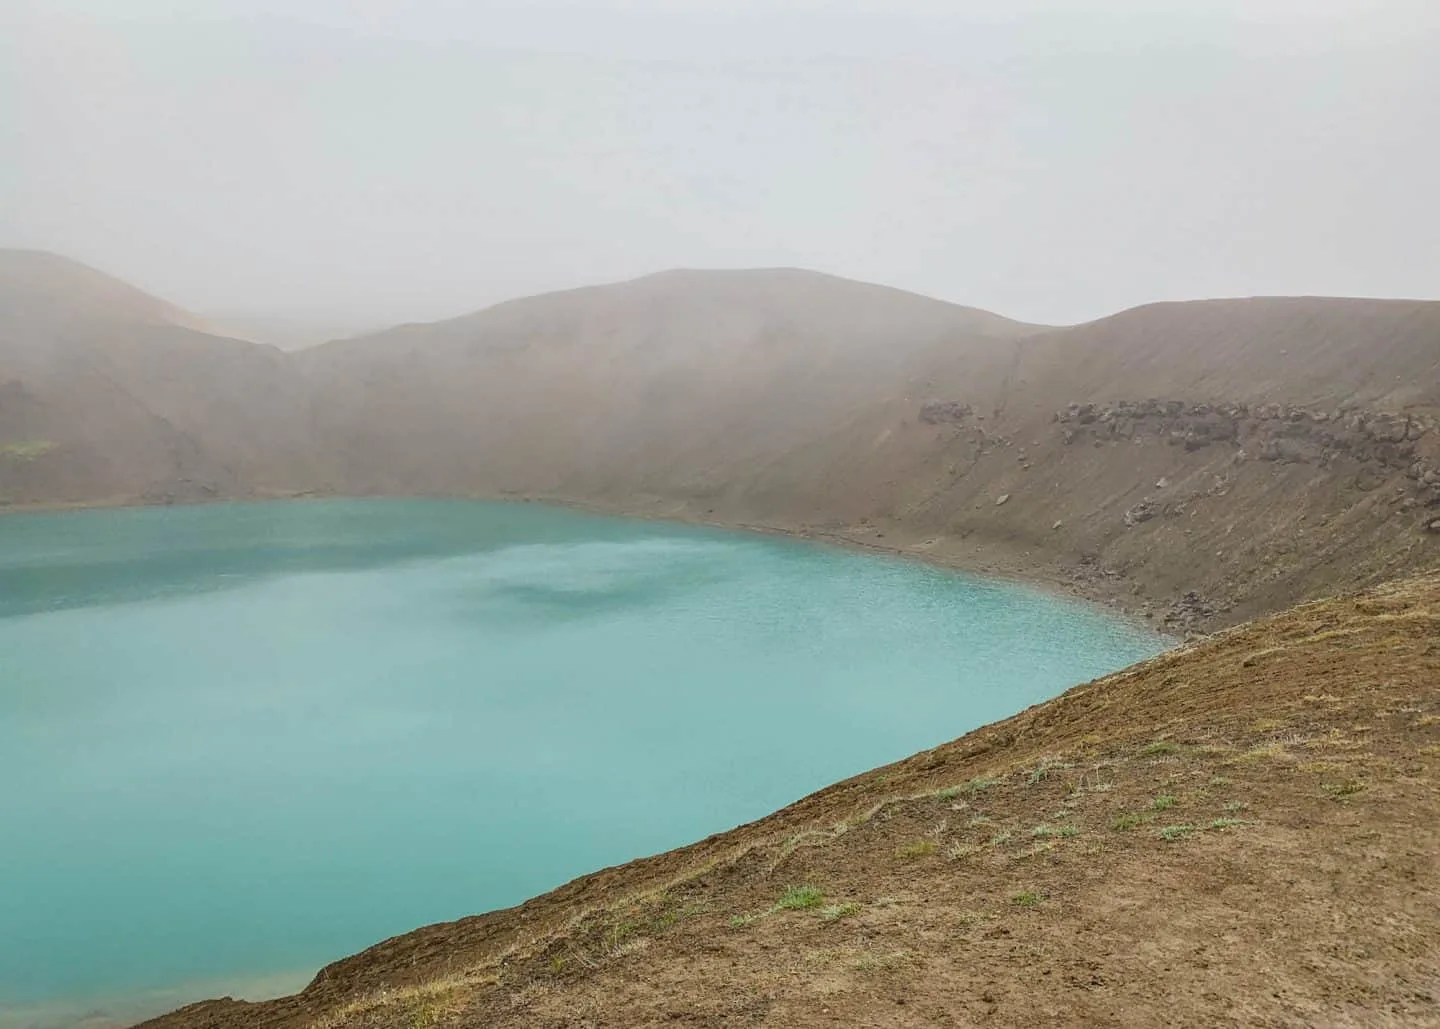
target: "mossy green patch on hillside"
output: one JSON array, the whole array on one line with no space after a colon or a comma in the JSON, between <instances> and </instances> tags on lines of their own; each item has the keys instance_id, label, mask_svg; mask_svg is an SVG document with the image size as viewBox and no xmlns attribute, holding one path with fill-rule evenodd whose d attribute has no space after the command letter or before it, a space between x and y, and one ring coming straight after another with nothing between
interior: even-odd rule
<instances>
[{"instance_id":1,"label":"mossy green patch on hillside","mask_svg":"<svg viewBox=\"0 0 1440 1029\"><path fill-rule=\"evenodd\" d=\"M27 462L35 460L58 448L59 444L49 440L22 440L9 443L0 443L0 458L6 458Z\"/></svg>"}]
</instances>

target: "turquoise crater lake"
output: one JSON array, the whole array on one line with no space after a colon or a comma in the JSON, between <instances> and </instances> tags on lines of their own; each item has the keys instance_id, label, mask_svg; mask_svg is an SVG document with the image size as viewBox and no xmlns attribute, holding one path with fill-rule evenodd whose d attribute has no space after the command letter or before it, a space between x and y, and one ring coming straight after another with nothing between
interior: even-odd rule
<instances>
[{"instance_id":1,"label":"turquoise crater lake","mask_svg":"<svg viewBox=\"0 0 1440 1029\"><path fill-rule=\"evenodd\" d=\"M588 871L676 846L763 815L826 784L941 742L1160 650L1166 641L1094 609L1033 590L793 540L602 517L535 505L421 500L293 502L0 516L0 1026L59 1024L89 1010L124 1019L217 993L251 995L297 988L324 963L419 925L515 903Z\"/></svg>"}]
</instances>

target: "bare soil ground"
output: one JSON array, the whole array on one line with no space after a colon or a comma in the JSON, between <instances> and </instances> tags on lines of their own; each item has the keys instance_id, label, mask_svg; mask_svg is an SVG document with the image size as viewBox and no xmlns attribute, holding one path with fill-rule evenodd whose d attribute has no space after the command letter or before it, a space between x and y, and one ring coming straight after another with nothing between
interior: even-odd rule
<instances>
[{"instance_id":1,"label":"bare soil ground","mask_svg":"<svg viewBox=\"0 0 1440 1029\"><path fill-rule=\"evenodd\" d=\"M148 1029L507 1027L534 1029L660 1026L1440 1026L1440 574L1297 608L1229 631L1093 683L929 752L838 784L762 820L680 850L591 875L514 909L421 929L328 967L298 996L256 1005L218 1000L147 1023Z\"/></svg>"}]
</instances>

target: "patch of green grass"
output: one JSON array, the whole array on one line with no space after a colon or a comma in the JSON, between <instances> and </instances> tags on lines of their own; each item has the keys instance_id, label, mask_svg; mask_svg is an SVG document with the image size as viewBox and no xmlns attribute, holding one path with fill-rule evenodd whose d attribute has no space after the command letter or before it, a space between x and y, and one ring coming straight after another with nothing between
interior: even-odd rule
<instances>
[{"instance_id":1,"label":"patch of green grass","mask_svg":"<svg viewBox=\"0 0 1440 1029\"><path fill-rule=\"evenodd\" d=\"M729 923L732 928L743 928L748 926L759 920L760 914L747 913L738 915L732 916Z\"/></svg>"},{"instance_id":2,"label":"patch of green grass","mask_svg":"<svg viewBox=\"0 0 1440 1029\"><path fill-rule=\"evenodd\" d=\"M680 907L672 907L663 911L652 920L651 928L658 931L666 930L683 921L705 912L706 906L700 903L694 903Z\"/></svg>"},{"instance_id":3,"label":"patch of green grass","mask_svg":"<svg viewBox=\"0 0 1440 1029\"><path fill-rule=\"evenodd\" d=\"M791 910L806 910L821 907L824 902L824 893L813 885L790 886L774 905L772 910L778 911Z\"/></svg>"},{"instance_id":4,"label":"patch of green grass","mask_svg":"<svg viewBox=\"0 0 1440 1029\"><path fill-rule=\"evenodd\" d=\"M1232 813L1242 811L1247 809L1249 805L1245 802L1230 802L1224 805L1224 811Z\"/></svg>"},{"instance_id":5,"label":"patch of green grass","mask_svg":"<svg viewBox=\"0 0 1440 1029\"><path fill-rule=\"evenodd\" d=\"M1209 823L1208 828L1212 830L1224 830L1236 827L1244 824L1242 820L1233 818L1217 818Z\"/></svg>"},{"instance_id":6,"label":"patch of green grass","mask_svg":"<svg viewBox=\"0 0 1440 1029\"><path fill-rule=\"evenodd\" d=\"M8 444L0 444L0 457L6 457L25 462L33 461L57 448L59 443L47 440L24 440Z\"/></svg>"},{"instance_id":7,"label":"patch of green grass","mask_svg":"<svg viewBox=\"0 0 1440 1029\"><path fill-rule=\"evenodd\" d=\"M904 845L898 848L896 852L897 857L904 859L913 859L934 854L938 849L936 841L932 839L920 839Z\"/></svg>"},{"instance_id":8,"label":"patch of green grass","mask_svg":"<svg viewBox=\"0 0 1440 1029\"><path fill-rule=\"evenodd\" d=\"M1142 756L1161 756L1172 755L1178 753L1179 749L1175 744L1167 741L1155 741L1142 748L1141 752Z\"/></svg>"},{"instance_id":9,"label":"patch of green grass","mask_svg":"<svg viewBox=\"0 0 1440 1029\"><path fill-rule=\"evenodd\" d=\"M1078 835L1080 830L1072 825L1066 825L1052 826L1045 823L1034 827L1029 834L1033 837L1045 839L1052 838L1066 838Z\"/></svg>"},{"instance_id":10,"label":"patch of green grass","mask_svg":"<svg viewBox=\"0 0 1440 1029\"><path fill-rule=\"evenodd\" d=\"M1194 829L1194 825L1184 824L1167 825L1157 832L1158 837L1166 841L1173 841L1181 839L1193 833Z\"/></svg>"},{"instance_id":11,"label":"patch of green grass","mask_svg":"<svg viewBox=\"0 0 1440 1029\"><path fill-rule=\"evenodd\" d=\"M1336 800L1341 800L1362 792L1367 789L1367 784L1359 780L1352 779L1341 783L1324 784L1322 788Z\"/></svg>"},{"instance_id":12,"label":"patch of green grass","mask_svg":"<svg viewBox=\"0 0 1440 1029\"><path fill-rule=\"evenodd\" d=\"M1152 810L1157 811L1161 811L1168 810L1176 806L1177 802L1175 796L1162 794L1154 798L1151 805Z\"/></svg>"},{"instance_id":13,"label":"patch of green grass","mask_svg":"<svg viewBox=\"0 0 1440 1029\"><path fill-rule=\"evenodd\" d=\"M551 958L549 964L550 970L552 974L559 974L563 972L566 966L566 959L562 956L556 955Z\"/></svg>"},{"instance_id":14,"label":"patch of green grass","mask_svg":"<svg viewBox=\"0 0 1440 1029\"><path fill-rule=\"evenodd\" d=\"M861 910L861 905L856 902L846 902L846 903L822 907L818 913L823 920L831 921L855 915Z\"/></svg>"},{"instance_id":15,"label":"patch of green grass","mask_svg":"<svg viewBox=\"0 0 1440 1029\"><path fill-rule=\"evenodd\" d=\"M1010 898L1010 903L1015 906L1020 907L1034 907L1039 905L1043 899L1043 895L1038 892L1028 890L1015 893Z\"/></svg>"},{"instance_id":16,"label":"patch of green grass","mask_svg":"<svg viewBox=\"0 0 1440 1029\"><path fill-rule=\"evenodd\" d=\"M999 780L980 777L975 777L963 783L937 790L936 797L947 800L954 799L962 795L972 796L983 792L997 785Z\"/></svg>"},{"instance_id":17,"label":"patch of green grass","mask_svg":"<svg viewBox=\"0 0 1440 1029\"><path fill-rule=\"evenodd\" d=\"M1283 746L1278 743L1271 743L1252 748L1245 752L1227 760L1225 764L1246 764L1255 763L1267 760L1288 760L1290 756Z\"/></svg>"},{"instance_id":18,"label":"patch of green grass","mask_svg":"<svg viewBox=\"0 0 1440 1029\"><path fill-rule=\"evenodd\" d=\"M1148 820L1148 816L1133 812L1123 814L1116 818L1112 825L1113 828L1118 831L1126 831L1134 829L1138 827Z\"/></svg>"},{"instance_id":19,"label":"patch of green grass","mask_svg":"<svg viewBox=\"0 0 1440 1029\"><path fill-rule=\"evenodd\" d=\"M992 836L990 843L993 846L997 846L1002 845L1010 841L1012 837L1012 833L1008 830L999 832Z\"/></svg>"}]
</instances>

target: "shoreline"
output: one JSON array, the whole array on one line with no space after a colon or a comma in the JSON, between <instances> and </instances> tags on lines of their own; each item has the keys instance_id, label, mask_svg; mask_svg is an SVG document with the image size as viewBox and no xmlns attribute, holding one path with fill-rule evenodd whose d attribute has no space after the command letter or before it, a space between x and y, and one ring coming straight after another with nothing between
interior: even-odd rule
<instances>
[{"instance_id":1,"label":"shoreline","mask_svg":"<svg viewBox=\"0 0 1440 1029\"><path fill-rule=\"evenodd\" d=\"M188 1004L220 995L232 996L251 1002L273 1000L299 992L313 979L315 971L297 969L284 972L261 971L250 974L209 976L168 987L154 987L32 1002L0 1007L0 1029L124 1029L141 1021L159 1016Z\"/></svg>"},{"instance_id":2,"label":"shoreline","mask_svg":"<svg viewBox=\"0 0 1440 1029\"><path fill-rule=\"evenodd\" d=\"M1209 632L1181 634L1167 630L1125 602L1133 593L1122 588L1135 580L1099 568L1088 578L1077 574L1078 565L1068 565L1056 558L1035 558L1019 547L991 540L962 539L914 532L902 523L890 521L846 528L818 528L804 523L718 519L693 513L682 503L654 496L656 505L668 505L665 510L644 510L638 503L626 505L566 497L524 493L470 494L459 493L369 494L328 493L314 490L240 497L210 497L166 503L121 496L92 501L48 502L0 506L0 519L9 514L67 513L90 510L151 509L310 500L462 500L517 504L541 504L604 516L704 527L782 537L911 560L950 571L1032 587L1057 596L1095 606L1137 627L1180 643L1205 635Z\"/></svg>"}]
</instances>

